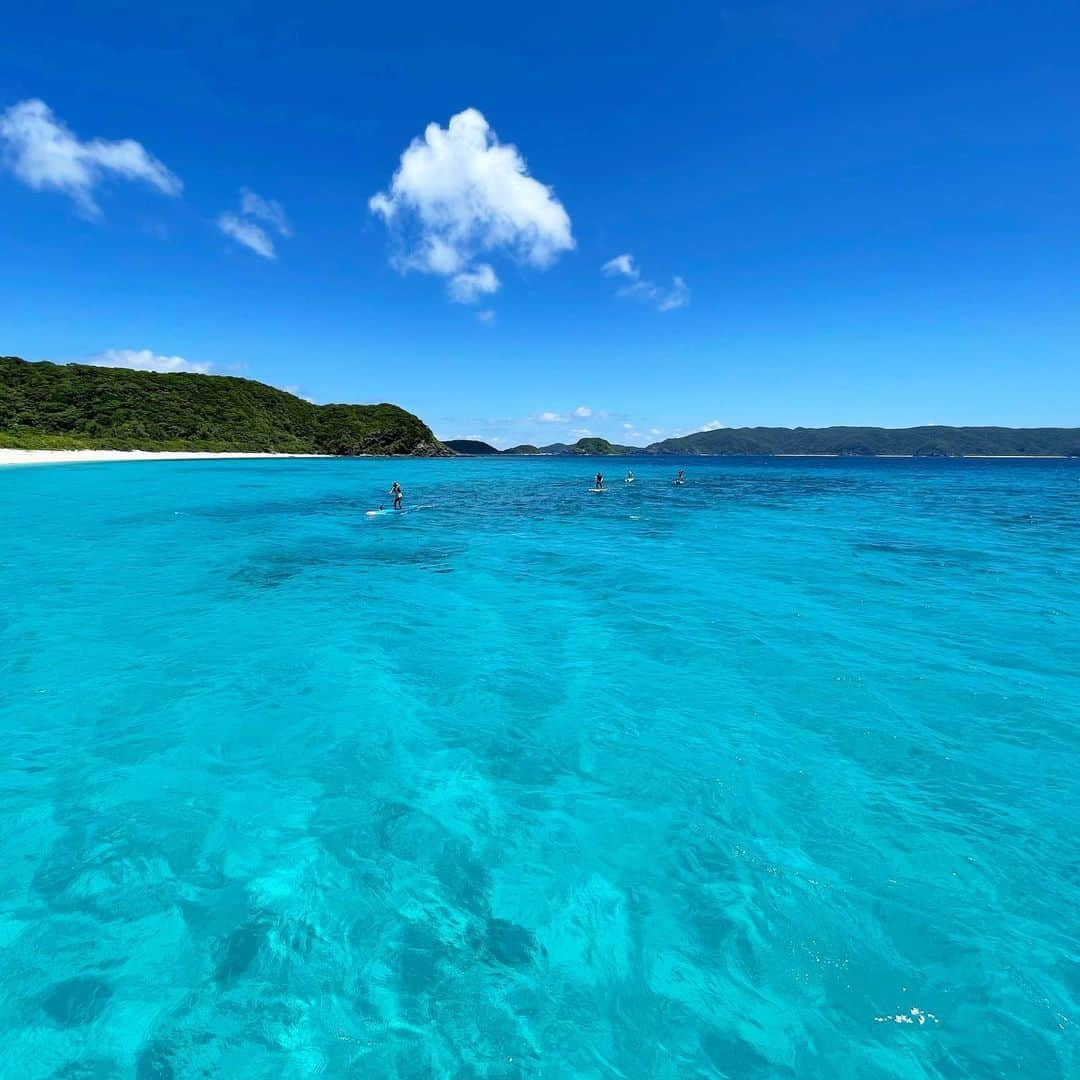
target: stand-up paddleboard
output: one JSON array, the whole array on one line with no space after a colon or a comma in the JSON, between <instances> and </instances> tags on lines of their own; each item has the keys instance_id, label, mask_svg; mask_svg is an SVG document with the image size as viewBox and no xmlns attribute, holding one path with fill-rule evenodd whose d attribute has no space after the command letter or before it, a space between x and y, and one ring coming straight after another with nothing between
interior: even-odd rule
<instances>
[{"instance_id":1,"label":"stand-up paddleboard","mask_svg":"<svg viewBox=\"0 0 1080 1080\"><path fill-rule=\"evenodd\" d=\"M609 490L606 488L599 488L593 487L595 488L588 489L590 493L605 493Z\"/></svg>"},{"instance_id":2,"label":"stand-up paddleboard","mask_svg":"<svg viewBox=\"0 0 1080 1080\"><path fill-rule=\"evenodd\" d=\"M436 504L421 504L415 506L398 508L382 508L365 512L365 516L400 515L412 513L433 507Z\"/></svg>"}]
</instances>

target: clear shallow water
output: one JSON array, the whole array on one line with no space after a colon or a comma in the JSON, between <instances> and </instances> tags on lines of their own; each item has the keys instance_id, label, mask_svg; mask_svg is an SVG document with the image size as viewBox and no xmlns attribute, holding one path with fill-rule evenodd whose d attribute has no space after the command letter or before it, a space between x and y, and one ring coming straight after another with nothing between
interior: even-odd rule
<instances>
[{"instance_id":1,"label":"clear shallow water","mask_svg":"<svg viewBox=\"0 0 1080 1080\"><path fill-rule=\"evenodd\" d=\"M604 462L612 492L588 495L594 461L173 462L0 470L0 813L0 1073L22 1077L521 1077L1066 1077L1080 1070L1080 847L1080 467L1076 463L687 461L688 486L670 486L676 461L633 462L638 484L621 484L622 462ZM396 476L418 512L365 519Z\"/></svg>"}]
</instances>

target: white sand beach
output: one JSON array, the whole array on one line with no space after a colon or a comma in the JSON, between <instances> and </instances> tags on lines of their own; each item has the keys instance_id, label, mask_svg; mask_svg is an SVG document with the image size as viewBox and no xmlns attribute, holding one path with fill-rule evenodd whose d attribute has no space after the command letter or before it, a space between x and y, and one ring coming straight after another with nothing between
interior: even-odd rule
<instances>
[{"instance_id":1,"label":"white sand beach","mask_svg":"<svg viewBox=\"0 0 1080 1080\"><path fill-rule=\"evenodd\" d=\"M13 465L31 465L85 462L148 461L163 460L297 458L327 457L331 455L228 452L212 452L88 450L29 450L0 448L0 466Z\"/></svg>"}]
</instances>

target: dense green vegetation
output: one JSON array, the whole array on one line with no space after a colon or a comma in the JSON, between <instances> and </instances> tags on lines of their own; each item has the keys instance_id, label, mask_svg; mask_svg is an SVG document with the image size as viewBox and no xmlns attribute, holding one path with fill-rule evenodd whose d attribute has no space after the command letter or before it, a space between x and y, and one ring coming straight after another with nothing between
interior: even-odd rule
<instances>
[{"instance_id":1,"label":"dense green vegetation","mask_svg":"<svg viewBox=\"0 0 1080 1080\"><path fill-rule=\"evenodd\" d=\"M13 357L0 357L0 445L31 449L73 449L77 448L318 453L347 455L368 454L444 455L448 452L421 420L395 405L314 405L283 391L248 379L183 373L164 374L93 366L27 362Z\"/></svg>"},{"instance_id":2,"label":"dense green vegetation","mask_svg":"<svg viewBox=\"0 0 1080 1080\"><path fill-rule=\"evenodd\" d=\"M615 446L605 439L596 437L581 438L571 447L570 452L575 454L592 455L609 455L622 453L629 448Z\"/></svg>"},{"instance_id":3,"label":"dense green vegetation","mask_svg":"<svg viewBox=\"0 0 1080 1080\"><path fill-rule=\"evenodd\" d=\"M702 432L653 444L644 451L651 454L729 455L826 454L862 456L885 455L922 456L1009 456L1013 455L1080 456L1080 428L1033 428L921 426L912 428L892 429L873 427L786 428L728 428Z\"/></svg>"},{"instance_id":4,"label":"dense green vegetation","mask_svg":"<svg viewBox=\"0 0 1080 1080\"><path fill-rule=\"evenodd\" d=\"M482 456L499 454L499 450L493 446L485 442L477 440L458 439L456 440L445 440L444 445L457 454L465 456Z\"/></svg>"}]
</instances>

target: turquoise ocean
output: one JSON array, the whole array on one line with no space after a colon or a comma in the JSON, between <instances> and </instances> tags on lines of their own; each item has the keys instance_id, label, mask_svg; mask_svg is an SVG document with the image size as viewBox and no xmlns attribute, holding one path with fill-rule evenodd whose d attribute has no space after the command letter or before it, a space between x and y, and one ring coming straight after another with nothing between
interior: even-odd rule
<instances>
[{"instance_id":1,"label":"turquoise ocean","mask_svg":"<svg viewBox=\"0 0 1080 1080\"><path fill-rule=\"evenodd\" d=\"M1080 1074L1080 462L641 459L183 461L0 469L0 1075L20 1078L397 1077L1065 1078ZM410 512L366 517L398 478ZM588 494L597 466L612 490Z\"/></svg>"}]
</instances>

